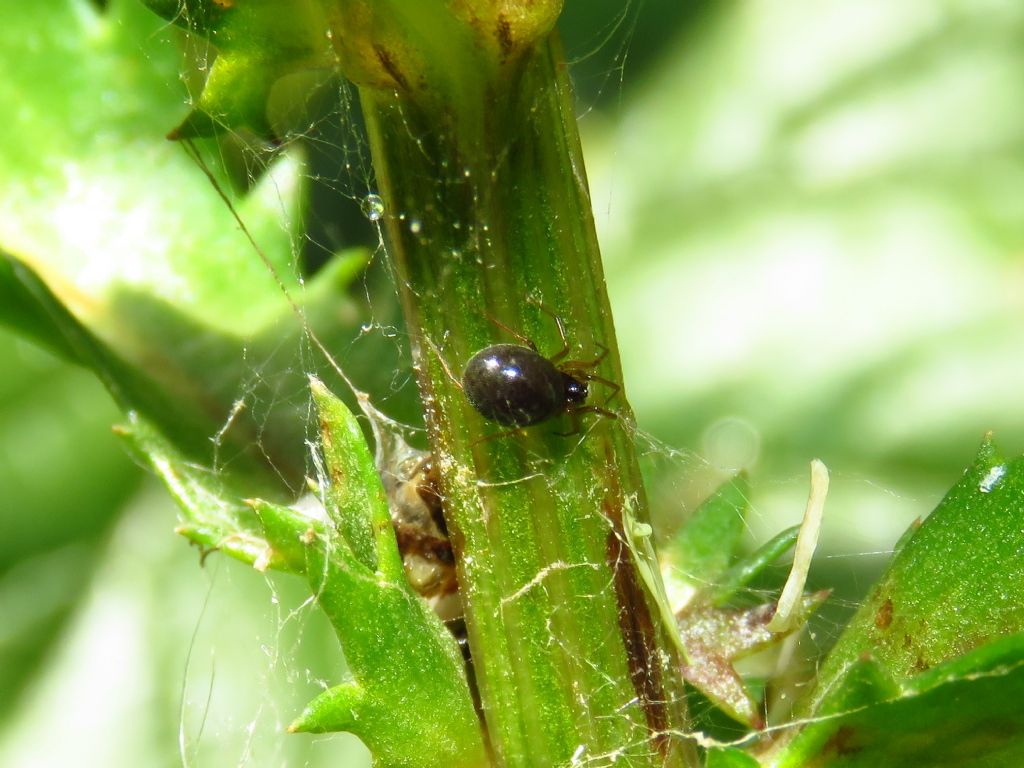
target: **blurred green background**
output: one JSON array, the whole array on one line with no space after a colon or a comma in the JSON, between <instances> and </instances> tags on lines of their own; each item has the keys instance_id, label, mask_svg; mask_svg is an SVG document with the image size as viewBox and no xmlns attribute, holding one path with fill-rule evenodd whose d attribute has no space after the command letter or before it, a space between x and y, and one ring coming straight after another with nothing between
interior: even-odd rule
<instances>
[{"instance_id":1,"label":"blurred green background","mask_svg":"<svg viewBox=\"0 0 1024 768\"><path fill-rule=\"evenodd\" d=\"M1024 5L1008 0L949 1L633 2L569 0L562 27L580 97L581 128L629 396L636 413L658 522L669 529L728 472L747 467L753 478L752 543L800 520L810 458L824 459L834 476L813 583L837 587L836 609L816 625L816 642L826 646L843 613L869 587L902 530L931 509L958 476L989 429L1008 455L1024 449L1024 156ZM120 416L96 378L6 330L0 334L0 765L360 765L366 753L348 737L287 737L282 729L315 691L337 680L343 668L333 637L293 583L212 556L200 569L197 553L172 534L177 513L161 488L135 468L109 430ZM301 253L311 272L342 247L377 243L357 204L370 181L352 115L333 115L304 132L312 232ZM401 353L394 308L378 258L351 292L352 335L345 368L402 418L414 418L408 378L375 364L377 352ZM186 112L179 72L187 64L175 34L125 1L112 3L108 21L92 3L52 1L53 8L72 9L91 46L101 47L126 12L134 20L119 44L140 56L181 107L152 116L138 131L168 130ZM13 135L0 143L4 198L31 199L38 183L11 158L24 150ZM0 101L30 109L33 98L0 83ZM5 20L26 12L18 2L0 0Z\"/></svg>"}]
</instances>

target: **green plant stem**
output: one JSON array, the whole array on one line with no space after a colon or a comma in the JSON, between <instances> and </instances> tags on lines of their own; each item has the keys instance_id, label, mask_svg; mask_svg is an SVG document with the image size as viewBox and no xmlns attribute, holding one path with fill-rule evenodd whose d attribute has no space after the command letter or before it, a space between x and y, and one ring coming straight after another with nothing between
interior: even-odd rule
<instances>
[{"instance_id":1,"label":"green plant stem","mask_svg":"<svg viewBox=\"0 0 1024 768\"><path fill-rule=\"evenodd\" d=\"M622 391L608 399L616 419L594 413L580 415L578 432L569 415L512 434L483 420L468 403L457 382L467 358L490 343L517 342L492 319L535 341L542 354L552 355L561 348L555 323L545 309L564 319L574 360L595 359L604 345L610 351L594 372L608 381L621 382L621 373L590 205L569 84L560 45L554 35L529 49L497 79L469 71L458 89L459 103L422 97L409 90L360 89L380 191L391 260L402 301L427 420L430 443L440 469L446 516L455 547L472 653L491 746L499 765L552 767L600 757L630 765L694 765L693 747L677 736L687 725L676 648L651 592L650 544L636 545L629 528L646 517L646 504L631 437L632 416ZM590 403L601 405L615 388L592 381Z\"/></svg>"}]
</instances>

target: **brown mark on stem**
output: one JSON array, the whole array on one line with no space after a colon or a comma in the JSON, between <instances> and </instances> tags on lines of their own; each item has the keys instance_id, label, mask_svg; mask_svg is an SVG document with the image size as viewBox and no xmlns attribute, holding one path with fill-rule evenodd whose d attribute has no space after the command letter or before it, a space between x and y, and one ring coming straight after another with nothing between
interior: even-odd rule
<instances>
[{"instance_id":1,"label":"brown mark on stem","mask_svg":"<svg viewBox=\"0 0 1024 768\"><path fill-rule=\"evenodd\" d=\"M886 600L879 608L876 613L874 621L876 627L880 630L886 630L892 625L894 607L891 598Z\"/></svg>"},{"instance_id":2,"label":"brown mark on stem","mask_svg":"<svg viewBox=\"0 0 1024 768\"><path fill-rule=\"evenodd\" d=\"M505 16L499 15L496 26L496 34L503 60L508 58L513 48L513 42L511 24Z\"/></svg>"},{"instance_id":3,"label":"brown mark on stem","mask_svg":"<svg viewBox=\"0 0 1024 768\"><path fill-rule=\"evenodd\" d=\"M610 465L606 465L609 490L603 502L603 512L612 525L607 541L606 554L607 560L613 571L618 605L618 617L621 634L627 655L630 677L645 716L653 745L663 755L667 755L670 744L668 733L670 723L666 693L662 684L662 672L655 628L646 598L646 591L638 578L623 526L622 496L618 481Z\"/></svg>"},{"instance_id":4,"label":"brown mark on stem","mask_svg":"<svg viewBox=\"0 0 1024 768\"><path fill-rule=\"evenodd\" d=\"M331 422L325 417L321 416L319 420L319 432L321 447L324 454L330 454L333 450L333 435ZM330 480L333 486L338 487L344 487L345 479L344 473L336 463L332 463L329 468Z\"/></svg>"},{"instance_id":5,"label":"brown mark on stem","mask_svg":"<svg viewBox=\"0 0 1024 768\"><path fill-rule=\"evenodd\" d=\"M407 79L395 63L390 54L386 49L380 46L375 46L374 51L381 66L403 90L409 91L409 84Z\"/></svg>"}]
</instances>

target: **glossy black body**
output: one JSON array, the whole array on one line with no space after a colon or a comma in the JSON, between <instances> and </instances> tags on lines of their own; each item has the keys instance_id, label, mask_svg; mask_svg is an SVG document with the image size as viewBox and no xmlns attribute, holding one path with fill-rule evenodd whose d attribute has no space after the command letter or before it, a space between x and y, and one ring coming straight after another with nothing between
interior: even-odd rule
<instances>
[{"instance_id":1,"label":"glossy black body","mask_svg":"<svg viewBox=\"0 0 1024 768\"><path fill-rule=\"evenodd\" d=\"M462 378L462 386L469 402L484 417L507 426L522 427L533 425L550 419L564 412L569 407L583 403L588 395L587 383L559 370L554 363L528 347L510 344L498 344L486 348L475 354L466 365Z\"/></svg>"}]
</instances>

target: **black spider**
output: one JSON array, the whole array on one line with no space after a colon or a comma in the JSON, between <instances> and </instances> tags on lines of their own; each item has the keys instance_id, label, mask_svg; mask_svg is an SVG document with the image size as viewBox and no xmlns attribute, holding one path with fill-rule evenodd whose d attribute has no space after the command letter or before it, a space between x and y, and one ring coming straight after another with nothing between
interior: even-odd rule
<instances>
[{"instance_id":1,"label":"black spider","mask_svg":"<svg viewBox=\"0 0 1024 768\"><path fill-rule=\"evenodd\" d=\"M468 361L462 376L461 385L471 405L484 417L506 426L519 428L538 424L567 412L576 416L585 412L595 412L613 418L615 414L601 407L584 405L588 397L590 381L599 381L613 390L608 400L621 389L616 383L593 374L591 370L600 364L608 355L608 348L599 343L601 354L589 361L563 361L570 349L562 319L542 306L538 306L554 318L564 348L549 359L540 354L532 340L522 336L493 318L493 322L520 340L523 344L496 344L480 350Z\"/></svg>"}]
</instances>

